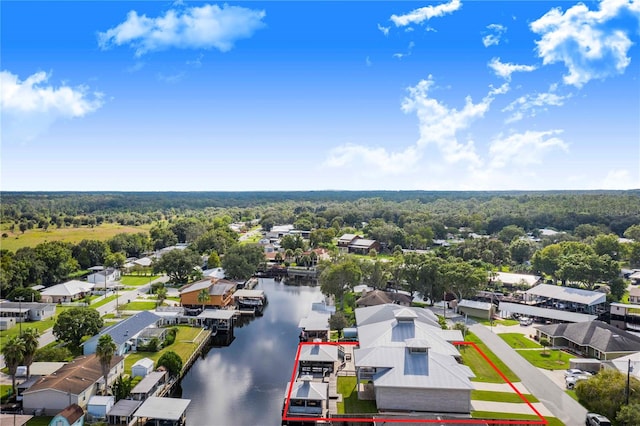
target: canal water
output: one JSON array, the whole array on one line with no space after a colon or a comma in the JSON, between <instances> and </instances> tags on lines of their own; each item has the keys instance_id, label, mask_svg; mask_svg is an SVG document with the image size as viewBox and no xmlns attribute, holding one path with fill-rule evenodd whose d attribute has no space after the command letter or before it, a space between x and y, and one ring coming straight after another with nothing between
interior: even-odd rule
<instances>
[{"instance_id":1,"label":"canal water","mask_svg":"<svg viewBox=\"0 0 640 426\"><path fill-rule=\"evenodd\" d=\"M319 299L321 294L319 287L293 286L269 279L261 279L256 289L264 290L269 300L263 316L248 321L235 329L235 340L227 347L212 347L202 358L197 360L182 381L182 398L192 399L187 412L187 426L265 426L281 424L281 412L287 383L290 379L298 344L298 323L311 309L311 304Z\"/></svg>"}]
</instances>

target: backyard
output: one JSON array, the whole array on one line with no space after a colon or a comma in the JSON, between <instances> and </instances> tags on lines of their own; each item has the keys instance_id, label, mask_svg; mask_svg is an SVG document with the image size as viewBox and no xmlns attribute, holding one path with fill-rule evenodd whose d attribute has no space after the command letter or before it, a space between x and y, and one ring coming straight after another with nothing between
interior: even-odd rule
<instances>
[{"instance_id":1,"label":"backyard","mask_svg":"<svg viewBox=\"0 0 640 426\"><path fill-rule=\"evenodd\" d=\"M481 353L470 345L461 345L459 348L464 364L470 367L474 373L476 377L471 380L475 381L494 383L505 383L505 381L501 376L483 356ZM473 342L478 348L505 376L511 382L519 382L520 380L517 375L510 370L485 344L472 333L468 332L465 339L468 342Z\"/></svg>"},{"instance_id":2,"label":"backyard","mask_svg":"<svg viewBox=\"0 0 640 426\"><path fill-rule=\"evenodd\" d=\"M575 356L563 351L555 349L549 350L550 349L544 350L522 349L516 351L529 362L536 367L551 370L557 370L568 369L570 365L569 360L576 357Z\"/></svg>"},{"instance_id":3,"label":"backyard","mask_svg":"<svg viewBox=\"0 0 640 426\"><path fill-rule=\"evenodd\" d=\"M337 392L343 396L343 402L338 402L337 404L338 414L354 414L377 413L377 409L375 401L358 399L358 393L356 388L357 384L356 376L339 376L337 379Z\"/></svg>"}]
</instances>

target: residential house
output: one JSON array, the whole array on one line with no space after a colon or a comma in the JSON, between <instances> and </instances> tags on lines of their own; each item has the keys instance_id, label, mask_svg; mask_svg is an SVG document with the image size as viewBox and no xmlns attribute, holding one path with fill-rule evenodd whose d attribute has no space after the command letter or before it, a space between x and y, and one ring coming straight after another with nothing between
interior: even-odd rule
<instances>
[{"instance_id":1,"label":"residential house","mask_svg":"<svg viewBox=\"0 0 640 426\"><path fill-rule=\"evenodd\" d=\"M133 400L143 401L153 396L158 396L163 389L167 381L167 371L153 371L145 376L131 391L130 395Z\"/></svg>"},{"instance_id":2,"label":"residential house","mask_svg":"<svg viewBox=\"0 0 640 426\"><path fill-rule=\"evenodd\" d=\"M380 305L385 304L394 304L406 306L410 306L412 301L411 297L403 293L395 292L387 292L379 290L375 290L364 293L360 298L356 300L356 307L363 307Z\"/></svg>"},{"instance_id":3,"label":"residential house","mask_svg":"<svg viewBox=\"0 0 640 426\"><path fill-rule=\"evenodd\" d=\"M640 270L638 270L629 275L629 278L632 282L632 284L637 285L639 285L640 283Z\"/></svg>"},{"instance_id":4,"label":"residential house","mask_svg":"<svg viewBox=\"0 0 640 426\"><path fill-rule=\"evenodd\" d=\"M468 367L458 363L454 357L432 351L429 342L419 339L406 339L403 346L378 346L356 349L354 353L358 382L372 382L377 409L381 411L407 411L466 414L471 412L471 392L473 388L470 379L474 374Z\"/></svg>"},{"instance_id":5,"label":"residential house","mask_svg":"<svg viewBox=\"0 0 640 426\"><path fill-rule=\"evenodd\" d=\"M99 333L83 343L83 353L87 355L95 353L99 340L102 335L109 334L117 347L117 355L123 355L136 347L136 339L140 332L147 328L158 327L162 321L161 317L149 311L142 311L134 315L104 329Z\"/></svg>"},{"instance_id":6,"label":"residential house","mask_svg":"<svg viewBox=\"0 0 640 426\"><path fill-rule=\"evenodd\" d=\"M81 407L86 407L90 398L100 392L105 386L99 358L93 355L79 357L68 363L54 373L39 379L36 383L23 393L23 410L28 413L41 410L47 415L54 415L73 402ZM111 368L107 378L109 387L116 378L124 372L124 357L115 354L111 361Z\"/></svg>"},{"instance_id":7,"label":"residential house","mask_svg":"<svg viewBox=\"0 0 640 426\"><path fill-rule=\"evenodd\" d=\"M629 291L629 303L632 304L636 304L640 305L640 287L632 287Z\"/></svg>"},{"instance_id":8,"label":"residential house","mask_svg":"<svg viewBox=\"0 0 640 426\"><path fill-rule=\"evenodd\" d=\"M49 423L49 426L83 426L85 414L83 409L79 405L75 404L71 404L65 408L60 412L53 417Z\"/></svg>"},{"instance_id":9,"label":"residential house","mask_svg":"<svg viewBox=\"0 0 640 426\"><path fill-rule=\"evenodd\" d=\"M72 302L83 298L87 295L90 295L95 285L91 283L76 280L72 280L67 282L46 288L41 291L42 301L52 303L59 303Z\"/></svg>"},{"instance_id":10,"label":"residential house","mask_svg":"<svg viewBox=\"0 0 640 426\"><path fill-rule=\"evenodd\" d=\"M146 424L140 419L145 419L154 425L171 426L185 425L185 413L191 401L190 399L155 397L148 397L141 405L133 415L138 418L138 424Z\"/></svg>"},{"instance_id":11,"label":"residential house","mask_svg":"<svg viewBox=\"0 0 640 426\"><path fill-rule=\"evenodd\" d=\"M351 243L356 239L361 238L357 235L355 234L344 234L338 239L337 243L337 247L343 252L348 252L348 248Z\"/></svg>"},{"instance_id":12,"label":"residential house","mask_svg":"<svg viewBox=\"0 0 640 426\"><path fill-rule=\"evenodd\" d=\"M610 324L620 329L636 332L640 332L640 306L637 304L626 304L614 302L610 304Z\"/></svg>"},{"instance_id":13,"label":"residential house","mask_svg":"<svg viewBox=\"0 0 640 426\"><path fill-rule=\"evenodd\" d=\"M16 325L16 318L12 317L0 317L0 331L4 331L8 330L12 328ZM0 315L4 314L4 313L0 311Z\"/></svg>"},{"instance_id":14,"label":"residential house","mask_svg":"<svg viewBox=\"0 0 640 426\"><path fill-rule=\"evenodd\" d=\"M45 320L54 316L56 312L56 305L51 303L25 302L16 302L2 301L0 304L0 317L5 318L15 318L15 322L38 321Z\"/></svg>"},{"instance_id":15,"label":"residential house","mask_svg":"<svg viewBox=\"0 0 640 426\"><path fill-rule=\"evenodd\" d=\"M300 336L300 341L314 341L315 339L319 339L324 342L329 341L329 335L330 331L329 320L332 315L328 312L320 312L311 310L308 315L299 321L298 327L302 329Z\"/></svg>"},{"instance_id":16,"label":"residential house","mask_svg":"<svg viewBox=\"0 0 640 426\"><path fill-rule=\"evenodd\" d=\"M237 284L231 281L220 279L204 279L188 285L182 288L180 292L181 305L187 308L200 308L204 305L205 308L225 308L233 304L233 295L237 288ZM209 299L203 303L197 300L202 289L206 289L209 295Z\"/></svg>"},{"instance_id":17,"label":"residential house","mask_svg":"<svg viewBox=\"0 0 640 426\"><path fill-rule=\"evenodd\" d=\"M361 238L357 238L349 244L348 248L348 252L351 253L365 255L369 254L373 250L380 252L381 248L380 243L375 240Z\"/></svg>"},{"instance_id":18,"label":"residential house","mask_svg":"<svg viewBox=\"0 0 640 426\"><path fill-rule=\"evenodd\" d=\"M163 327L147 327L137 334L135 338L135 344L136 348L149 345L154 339L157 339L157 342L162 345L167 336L169 328Z\"/></svg>"},{"instance_id":19,"label":"residential house","mask_svg":"<svg viewBox=\"0 0 640 426\"><path fill-rule=\"evenodd\" d=\"M38 382L40 378L54 373L65 365L67 362L33 362L29 369L30 377L17 385L17 400L21 402L23 393L36 383ZM26 370L24 375L26 377Z\"/></svg>"},{"instance_id":20,"label":"residential house","mask_svg":"<svg viewBox=\"0 0 640 426\"><path fill-rule=\"evenodd\" d=\"M265 237L269 239L278 239L284 236L289 234L294 229L294 225L290 224L284 225L277 225L273 226L270 230L265 233Z\"/></svg>"},{"instance_id":21,"label":"residential house","mask_svg":"<svg viewBox=\"0 0 640 426\"><path fill-rule=\"evenodd\" d=\"M134 377L139 376L144 378L148 374L152 372L154 368L154 361L149 358L145 357L137 361L133 365L131 369L131 376Z\"/></svg>"},{"instance_id":22,"label":"residential house","mask_svg":"<svg viewBox=\"0 0 640 426\"><path fill-rule=\"evenodd\" d=\"M562 348L578 354L583 357L604 360L610 360L631 354L640 351L640 337L598 320L589 322L554 324L536 327L537 339L548 338L553 347Z\"/></svg>"},{"instance_id":23,"label":"residential house","mask_svg":"<svg viewBox=\"0 0 640 426\"><path fill-rule=\"evenodd\" d=\"M314 418L328 417L328 383L320 382L314 382L311 376L303 376L292 384L290 381L287 385L287 395L289 395L289 402L287 415L291 417L301 417L308 416Z\"/></svg>"},{"instance_id":24,"label":"residential house","mask_svg":"<svg viewBox=\"0 0 640 426\"><path fill-rule=\"evenodd\" d=\"M120 280L121 276L120 270L113 268L108 268L89 275L88 274L87 281L94 284L95 284L99 287L101 284L104 285L108 283L112 283L116 281Z\"/></svg>"}]
</instances>

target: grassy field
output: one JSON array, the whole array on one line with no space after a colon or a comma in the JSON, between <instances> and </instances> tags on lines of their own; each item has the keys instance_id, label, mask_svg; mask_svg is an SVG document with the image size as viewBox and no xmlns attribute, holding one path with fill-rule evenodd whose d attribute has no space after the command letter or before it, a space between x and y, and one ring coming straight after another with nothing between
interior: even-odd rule
<instances>
[{"instance_id":1,"label":"grassy field","mask_svg":"<svg viewBox=\"0 0 640 426\"><path fill-rule=\"evenodd\" d=\"M120 310L129 311L135 311L152 310L156 307L157 303L154 301L135 301L125 304L120 307Z\"/></svg>"},{"instance_id":2,"label":"grassy field","mask_svg":"<svg viewBox=\"0 0 640 426\"><path fill-rule=\"evenodd\" d=\"M165 352L170 350L176 352L185 363L198 345L198 341L194 340L199 336L203 336L203 329L198 327L182 326L177 326L178 330L175 342L171 345L156 352L138 352L127 355L125 359L125 371L129 373L131 372L131 368L135 362L146 357L152 359L155 363L161 356Z\"/></svg>"},{"instance_id":3,"label":"grassy field","mask_svg":"<svg viewBox=\"0 0 640 426\"><path fill-rule=\"evenodd\" d=\"M507 326L518 325L520 321L509 319L503 319L497 320L493 319L493 325L500 325ZM492 326L491 321L487 319L477 318L474 317L473 320L477 322L486 326Z\"/></svg>"},{"instance_id":4,"label":"grassy field","mask_svg":"<svg viewBox=\"0 0 640 426\"><path fill-rule=\"evenodd\" d=\"M459 347L463 359L463 363L471 368L476 377L471 380L475 381L494 383L504 383L504 380L486 360L482 357L480 353L470 346L465 345ZM519 382L520 380L517 375L510 370L494 353L490 351L488 347L477 338L473 333L469 332L466 336L466 341L475 343L478 347L511 382Z\"/></svg>"},{"instance_id":5,"label":"grassy field","mask_svg":"<svg viewBox=\"0 0 640 426\"><path fill-rule=\"evenodd\" d=\"M516 350L520 355L536 367L551 370L569 369L569 359L576 357L565 352L557 350Z\"/></svg>"},{"instance_id":6,"label":"grassy field","mask_svg":"<svg viewBox=\"0 0 640 426\"><path fill-rule=\"evenodd\" d=\"M93 303L89 306L92 308L97 308L106 304L116 299L117 295L114 294L114 295L109 296L95 303Z\"/></svg>"},{"instance_id":7,"label":"grassy field","mask_svg":"<svg viewBox=\"0 0 640 426\"><path fill-rule=\"evenodd\" d=\"M12 386L9 384L0 384L0 399L3 400L7 397L8 397L11 391Z\"/></svg>"},{"instance_id":8,"label":"grassy field","mask_svg":"<svg viewBox=\"0 0 640 426\"><path fill-rule=\"evenodd\" d=\"M29 328L36 329L42 334L43 331L52 328L55 322L55 316L43 321L28 322L22 324L22 329L23 331ZM3 347L6 341L11 337L18 336L20 333L20 326L18 323L17 325L8 330L0 331L0 347Z\"/></svg>"},{"instance_id":9,"label":"grassy field","mask_svg":"<svg viewBox=\"0 0 640 426\"><path fill-rule=\"evenodd\" d=\"M337 404L338 414L376 413L378 412L375 401L363 400L359 400L356 387L357 383L356 377L346 376L337 377L337 392L343 395L343 402L338 402Z\"/></svg>"},{"instance_id":10,"label":"grassy field","mask_svg":"<svg viewBox=\"0 0 640 426\"><path fill-rule=\"evenodd\" d=\"M2 248L14 251L23 247L33 247L46 241L64 241L73 243L77 243L85 239L103 241L111 238L117 234L122 233L130 233L147 232L151 226L150 224L139 226L125 226L109 223L94 227L81 227L75 228L71 227L58 229L56 228L50 228L46 231L39 229L28 230L23 234L18 230L12 233L8 228L1 231L10 235L6 238L2 238ZM6 224L3 228L7 228Z\"/></svg>"},{"instance_id":11,"label":"grassy field","mask_svg":"<svg viewBox=\"0 0 640 426\"><path fill-rule=\"evenodd\" d=\"M160 277L159 275L144 276L132 275L124 275L120 280L121 283L126 286L131 286L135 287L140 286L147 284L156 279Z\"/></svg>"},{"instance_id":12,"label":"grassy field","mask_svg":"<svg viewBox=\"0 0 640 426\"><path fill-rule=\"evenodd\" d=\"M517 393L513 392L500 392L477 390L472 390L471 395L471 399L473 400L492 401L510 403L525 403L522 399ZM534 403L539 401L535 396L528 394L522 394L529 402Z\"/></svg>"},{"instance_id":13,"label":"grassy field","mask_svg":"<svg viewBox=\"0 0 640 426\"><path fill-rule=\"evenodd\" d=\"M476 411L472 411L472 418L493 419L523 420L540 421L539 417L535 415L518 414L510 413L492 412ZM545 417L548 423L548 426L564 426L564 424L558 419L554 417Z\"/></svg>"},{"instance_id":14,"label":"grassy field","mask_svg":"<svg viewBox=\"0 0 640 426\"><path fill-rule=\"evenodd\" d=\"M35 416L30 419L25 425L28 426L48 426L54 416Z\"/></svg>"},{"instance_id":15,"label":"grassy field","mask_svg":"<svg viewBox=\"0 0 640 426\"><path fill-rule=\"evenodd\" d=\"M497 335L500 337L510 346L515 349L541 348L542 346L523 335L519 333L505 333Z\"/></svg>"}]
</instances>

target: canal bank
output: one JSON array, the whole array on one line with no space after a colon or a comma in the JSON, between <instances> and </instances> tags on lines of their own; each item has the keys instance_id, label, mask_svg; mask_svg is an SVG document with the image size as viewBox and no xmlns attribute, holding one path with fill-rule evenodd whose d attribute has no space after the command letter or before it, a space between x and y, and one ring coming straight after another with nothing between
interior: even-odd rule
<instances>
[{"instance_id":1,"label":"canal bank","mask_svg":"<svg viewBox=\"0 0 640 426\"><path fill-rule=\"evenodd\" d=\"M321 297L319 287L293 286L262 277L255 289L263 289L270 303L264 311L264 315L238 325L235 329L235 338L229 346L205 348L202 357L197 359L181 381L182 397L192 401L187 412L187 425L238 425L277 425L281 423L282 400L292 369L298 344L298 322L308 313L309 305Z\"/></svg>"}]
</instances>

